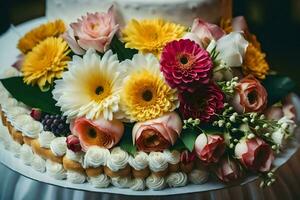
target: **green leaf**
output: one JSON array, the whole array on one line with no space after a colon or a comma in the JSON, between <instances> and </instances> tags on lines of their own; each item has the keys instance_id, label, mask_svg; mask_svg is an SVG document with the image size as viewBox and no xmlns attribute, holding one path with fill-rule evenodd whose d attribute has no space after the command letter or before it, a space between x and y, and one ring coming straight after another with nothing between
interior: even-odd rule
<instances>
[{"instance_id":1,"label":"green leaf","mask_svg":"<svg viewBox=\"0 0 300 200\"><path fill-rule=\"evenodd\" d=\"M186 147L182 141L183 140L177 140L175 144L172 146L170 148L171 152L173 150L181 151L186 149Z\"/></svg>"},{"instance_id":2,"label":"green leaf","mask_svg":"<svg viewBox=\"0 0 300 200\"><path fill-rule=\"evenodd\" d=\"M184 129L182 133L180 138L183 143L187 149L191 152L193 151L194 147L195 141L198 135L196 131L192 129Z\"/></svg>"},{"instance_id":3,"label":"green leaf","mask_svg":"<svg viewBox=\"0 0 300 200\"><path fill-rule=\"evenodd\" d=\"M134 155L137 151L136 146L133 145L132 132L133 124L125 124L125 131L123 136L119 144L121 149L127 152L132 155Z\"/></svg>"},{"instance_id":4,"label":"green leaf","mask_svg":"<svg viewBox=\"0 0 300 200\"><path fill-rule=\"evenodd\" d=\"M123 43L115 36L114 36L111 43L111 48L113 52L114 53L118 55L118 57L119 61L123 61L127 59L132 59L133 56L138 53L138 51L134 49L126 48L124 43Z\"/></svg>"},{"instance_id":5,"label":"green leaf","mask_svg":"<svg viewBox=\"0 0 300 200\"><path fill-rule=\"evenodd\" d=\"M288 77L280 75L268 75L264 81L263 79L263 85L266 89L268 93L268 104L271 105L280 101L286 96L290 93L294 91L296 89L296 85L295 82Z\"/></svg>"},{"instance_id":6,"label":"green leaf","mask_svg":"<svg viewBox=\"0 0 300 200\"><path fill-rule=\"evenodd\" d=\"M45 112L53 114L60 114L60 108L56 106L55 107L56 102L53 98L52 96L51 89L46 92L42 92L38 86L32 86L28 85L23 82L23 77L11 77L13 78L9 78L0 80L1 81L3 85L14 98L19 101L30 107L35 108L37 108Z\"/></svg>"}]
</instances>

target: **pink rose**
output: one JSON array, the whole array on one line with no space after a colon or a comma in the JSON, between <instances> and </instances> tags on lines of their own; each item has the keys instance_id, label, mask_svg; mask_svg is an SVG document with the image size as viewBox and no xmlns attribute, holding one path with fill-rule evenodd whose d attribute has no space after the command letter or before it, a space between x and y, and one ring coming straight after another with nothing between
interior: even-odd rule
<instances>
[{"instance_id":1,"label":"pink rose","mask_svg":"<svg viewBox=\"0 0 300 200\"><path fill-rule=\"evenodd\" d=\"M80 141L78 137L74 135L69 135L66 140L67 146L68 149L74 152L79 152L83 149L82 148L80 144Z\"/></svg>"},{"instance_id":2,"label":"pink rose","mask_svg":"<svg viewBox=\"0 0 300 200\"><path fill-rule=\"evenodd\" d=\"M115 21L113 13L113 7L111 7L107 13L98 13L91 14L89 13L85 16L84 16L75 23L70 24L71 28L68 32L63 35L63 37L68 43L70 47L76 54L83 55L88 48L93 48L99 52L104 53L108 49L113 37L118 30L119 26Z\"/></svg>"},{"instance_id":3,"label":"pink rose","mask_svg":"<svg viewBox=\"0 0 300 200\"><path fill-rule=\"evenodd\" d=\"M199 159L206 163L217 163L222 155L224 154L225 150L225 141L223 137L219 135L212 135L200 134L197 138L195 142L195 151Z\"/></svg>"},{"instance_id":4,"label":"pink rose","mask_svg":"<svg viewBox=\"0 0 300 200\"><path fill-rule=\"evenodd\" d=\"M224 36L225 35L225 31L218 26L214 24L209 24L211 23L206 22L199 18L198 18L194 20L192 27L191 32L187 33L184 37L185 39L189 39L199 44L201 47L206 46L207 46L209 41L212 40L217 40Z\"/></svg>"},{"instance_id":5,"label":"pink rose","mask_svg":"<svg viewBox=\"0 0 300 200\"><path fill-rule=\"evenodd\" d=\"M218 26L217 25L206 22L198 18L194 20L192 27L191 32L186 34L184 38L187 39L189 39L199 44L201 47L206 46L208 45L206 41L207 40L217 40L224 36L225 34L224 30L222 29Z\"/></svg>"},{"instance_id":6,"label":"pink rose","mask_svg":"<svg viewBox=\"0 0 300 200\"><path fill-rule=\"evenodd\" d=\"M241 80L238 84L235 89L236 93L233 99L232 103L236 111L241 112L239 113L248 112L260 112L264 111L267 105L267 93L265 89L261 84L254 76L250 75Z\"/></svg>"},{"instance_id":7,"label":"pink rose","mask_svg":"<svg viewBox=\"0 0 300 200\"><path fill-rule=\"evenodd\" d=\"M226 158L228 157L223 157L218 164L218 165L215 171L216 174L219 179L224 182L230 182L239 179L242 175L242 173L237 163L232 159Z\"/></svg>"},{"instance_id":8,"label":"pink rose","mask_svg":"<svg viewBox=\"0 0 300 200\"><path fill-rule=\"evenodd\" d=\"M272 162L273 162L274 158L273 152L270 146L261 139L259 138L255 138L251 139L243 139L236 145L235 150L235 155L246 168L255 171L266 172L270 170Z\"/></svg>"},{"instance_id":9,"label":"pink rose","mask_svg":"<svg viewBox=\"0 0 300 200\"><path fill-rule=\"evenodd\" d=\"M169 148L172 145L174 145L181 132L182 128L182 123L180 118L177 113L173 112L162 116L156 119L150 120L149 121L136 123L132 131L133 143L137 145L138 150L147 152L156 151L162 151Z\"/></svg>"},{"instance_id":10,"label":"pink rose","mask_svg":"<svg viewBox=\"0 0 300 200\"><path fill-rule=\"evenodd\" d=\"M89 147L92 146L96 146L103 147L109 149L116 145L120 140L123 135L124 131L124 127L123 123L117 120L108 121L102 118L95 120L96 121L89 120L85 118L79 118L72 122L71 125L71 130L72 134L78 137L80 142L81 147L82 145L82 150L86 152Z\"/></svg>"}]
</instances>

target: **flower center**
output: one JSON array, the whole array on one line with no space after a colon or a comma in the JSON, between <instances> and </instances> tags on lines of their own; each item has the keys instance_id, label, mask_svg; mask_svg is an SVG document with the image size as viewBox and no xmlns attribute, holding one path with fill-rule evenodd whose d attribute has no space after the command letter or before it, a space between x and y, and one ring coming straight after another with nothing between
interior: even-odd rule
<instances>
[{"instance_id":1,"label":"flower center","mask_svg":"<svg viewBox=\"0 0 300 200\"><path fill-rule=\"evenodd\" d=\"M182 70L187 70L191 68L192 66L192 61L190 59L189 55L187 55L183 54L185 55L178 55L177 60L178 58L179 64L179 68L184 69Z\"/></svg>"},{"instance_id":2,"label":"flower center","mask_svg":"<svg viewBox=\"0 0 300 200\"><path fill-rule=\"evenodd\" d=\"M102 86L98 86L95 91L96 94L99 95L103 93L104 92L104 88Z\"/></svg>"},{"instance_id":3,"label":"flower center","mask_svg":"<svg viewBox=\"0 0 300 200\"><path fill-rule=\"evenodd\" d=\"M97 136L97 132L92 128L91 127L88 131L88 134L90 138L96 138Z\"/></svg>"},{"instance_id":4,"label":"flower center","mask_svg":"<svg viewBox=\"0 0 300 200\"><path fill-rule=\"evenodd\" d=\"M256 91L253 91L249 93L247 97L248 97L248 100L250 104L254 104L255 103L257 98L257 94Z\"/></svg>"},{"instance_id":5,"label":"flower center","mask_svg":"<svg viewBox=\"0 0 300 200\"><path fill-rule=\"evenodd\" d=\"M152 100L153 96L152 92L149 90L145 90L142 95L142 98L146 101L148 102Z\"/></svg>"},{"instance_id":6,"label":"flower center","mask_svg":"<svg viewBox=\"0 0 300 200\"><path fill-rule=\"evenodd\" d=\"M188 62L188 58L186 56L182 56L180 59L181 64L186 65Z\"/></svg>"}]
</instances>

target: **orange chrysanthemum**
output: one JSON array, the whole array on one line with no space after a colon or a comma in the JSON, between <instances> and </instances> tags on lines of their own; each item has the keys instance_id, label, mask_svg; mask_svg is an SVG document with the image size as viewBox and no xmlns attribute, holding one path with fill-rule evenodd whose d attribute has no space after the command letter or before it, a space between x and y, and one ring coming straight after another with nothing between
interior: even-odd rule
<instances>
[{"instance_id":1,"label":"orange chrysanthemum","mask_svg":"<svg viewBox=\"0 0 300 200\"><path fill-rule=\"evenodd\" d=\"M40 26L33 29L27 33L19 40L18 45L17 45L20 51L25 54L29 52L39 43L49 37L57 37L64 33L66 31L66 27L63 21L61 20L57 20L55 21L40 25Z\"/></svg>"},{"instance_id":2,"label":"orange chrysanthemum","mask_svg":"<svg viewBox=\"0 0 300 200\"><path fill-rule=\"evenodd\" d=\"M242 65L243 71L243 73L247 75L247 74L251 74L260 79L265 79L266 76L269 70L269 66L265 58L267 56L259 49L261 48L257 48L255 44L251 43L249 43L249 45L247 48L246 54L244 60L243 67Z\"/></svg>"}]
</instances>

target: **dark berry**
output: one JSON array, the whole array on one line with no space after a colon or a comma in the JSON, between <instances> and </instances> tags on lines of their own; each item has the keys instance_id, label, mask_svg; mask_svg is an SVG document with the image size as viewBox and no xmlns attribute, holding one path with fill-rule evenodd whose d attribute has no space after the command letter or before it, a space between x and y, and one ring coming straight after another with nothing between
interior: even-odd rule
<instances>
[{"instance_id":1,"label":"dark berry","mask_svg":"<svg viewBox=\"0 0 300 200\"><path fill-rule=\"evenodd\" d=\"M38 109L32 109L30 115L32 118L38 121L40 121L42 117L42 111Z\"/></svg>"},{"instance_id":2,"label":"dark berry","mask_svg":"<svg viewBox=\"0 0 300 200\"><path fill-rule=\"evenodd\" d=\"M66 117L60 115L56 115L46 114L42 117L41 122L43 125L45 131L50 131L56 135L57 136L65 136L69 135L70 131L69 125L66 121Z\"/></svg>"}]
</instances>

